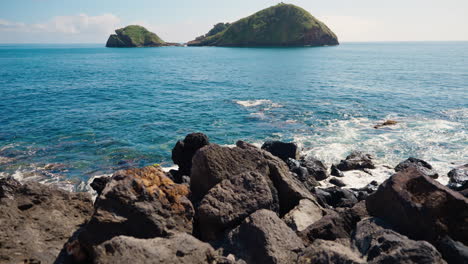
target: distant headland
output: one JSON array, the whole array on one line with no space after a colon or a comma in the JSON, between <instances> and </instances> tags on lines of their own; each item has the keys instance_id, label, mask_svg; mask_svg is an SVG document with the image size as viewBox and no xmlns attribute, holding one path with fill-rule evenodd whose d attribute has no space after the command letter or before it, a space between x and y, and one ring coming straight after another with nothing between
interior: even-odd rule
<instances>
[{"instance_id":1,"label":"distant headland","mask_svg":"<svg viewBox=\"0 0 468 264\"><path fill-rule=\"evenodd\" d=\"M147 29L141 26L135 25L130 25L120 29L115 30L116 34L111 34L106 44L106 47L151 47L174 46L178 46L181 44L173 43L169 43L164 41L156 34L147 30Z\"/></svg>"}]
</instances>

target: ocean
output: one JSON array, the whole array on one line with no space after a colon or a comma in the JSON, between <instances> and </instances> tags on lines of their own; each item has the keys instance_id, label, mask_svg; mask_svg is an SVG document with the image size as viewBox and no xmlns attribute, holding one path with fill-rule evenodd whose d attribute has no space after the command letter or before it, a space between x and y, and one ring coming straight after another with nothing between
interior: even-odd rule
<instances>
[{"instance_id":1,"label":"ocean","mask_svg":"<svg viewBox=\"0 0 468 264\"><path fill-rule=\"evenodd\" d=\"M176 142L192 132L202 132L208 135L211 142L230 146L240 139L260 145L266 140L294 141L302 147L304 153L321 159L328 166L345 158L352 150L361 150L375 155L379 163L391 168L410 156L427 160L442 176L440 180L444 182L450 169L468 162L468 42L384 42L378 43L344 43L336 47L270 48L171 47L158 48L113 49L94 44L66 45L0 45L0 177L11 176L21 180L34 180L78 191L84 190L89 179L131 166L142 166L158 163L165 167L172 167L171 150ZM376 129L372 126L389 119L396 120L398 125Z\"/></svg>"}]
</instances>

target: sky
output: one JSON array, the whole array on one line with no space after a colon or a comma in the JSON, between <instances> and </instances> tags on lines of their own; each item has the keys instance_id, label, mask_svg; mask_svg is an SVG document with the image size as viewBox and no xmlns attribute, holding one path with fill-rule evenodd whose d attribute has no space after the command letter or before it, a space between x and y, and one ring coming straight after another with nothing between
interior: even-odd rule
<instances>
[{"instance_id":1,"label":"sky","mask_svg":"<svg viewBox=\"0 0 468 264\"><path fill-rule=\"evenodd\" d=\"M280 2L268 0L136 0L129 1L117 0L0 0L0 43L105 43L108 37L115 29L132 24L139 24L158 34L164 40L170 42L187 42L209 31L213 25L219 22L232 22ZM468 41L468 0L320 0L291 0L286 2L300 6L325 23L335 32L341 42L392 41Z\"/></svg>"}]
</instances>

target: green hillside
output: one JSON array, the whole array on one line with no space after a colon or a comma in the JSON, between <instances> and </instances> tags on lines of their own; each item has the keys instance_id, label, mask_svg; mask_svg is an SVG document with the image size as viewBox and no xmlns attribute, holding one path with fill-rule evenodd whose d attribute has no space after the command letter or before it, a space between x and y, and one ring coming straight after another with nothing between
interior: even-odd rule
<instances>
[{"instance_id":1,"label":"green hillside","mask_svg":"<svg viewBox=\"0 0 468 264\"><path fill-rule=\"evenodd\" d=\"M160 38L156 34L149 31L145 28L141 26L135 25L131 25L124 28L119 29L115 30L116 34L112 34L109 38L107 42L106 47L153 47L164 46L166 43Z\"/></svg>"}]
</instances>

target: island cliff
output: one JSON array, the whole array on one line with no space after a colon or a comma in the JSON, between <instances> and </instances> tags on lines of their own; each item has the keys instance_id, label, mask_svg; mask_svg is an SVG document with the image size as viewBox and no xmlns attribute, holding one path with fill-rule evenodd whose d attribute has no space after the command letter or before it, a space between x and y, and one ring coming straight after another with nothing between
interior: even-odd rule
<instances>
[{"instance_id":1,"label":"island cliff","mask_svg":"<svg viewBox=\"0 0 468 264\"><path fill-rule=\"evenodd\" d=\"M173 43L168 43L164 41L156 34L147 30L147 29L141 26L135 25L131 25L124 28L119 29L115 30L116 34L111 34L106 44L106 47L150 47L173 46L177 46L181 44Z\"/></svg>"},{"instance_id":2,"label":"island cliff","mask_svg":"<svg viewBox=\"0 0 468 264\"><path fill-rule=\"evenodd\" d=\"M258 12L252 15L230 24L219 23L207 34L199 37L194 40L187 43L188 46L315 46L338 45L339 43L336 35L323 23L314 17L307 11L294 5L281 3Z\"/></svg>"}]
</instances>

